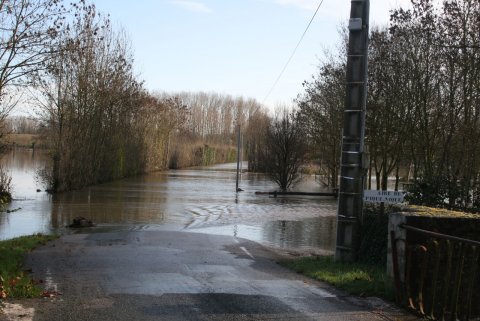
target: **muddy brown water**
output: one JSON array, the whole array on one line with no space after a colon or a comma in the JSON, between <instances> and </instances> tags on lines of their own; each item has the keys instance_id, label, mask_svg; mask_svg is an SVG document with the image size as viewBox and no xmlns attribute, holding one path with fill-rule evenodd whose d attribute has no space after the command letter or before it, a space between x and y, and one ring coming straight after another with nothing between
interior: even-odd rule
<instances>
[{"instance_id":1,"label":"muddy brown water","mask_svg":"<svg viewBox=\"0 0 480 321\"><path fill-rule=\"evenodd\" d=\"M255 195L255 191L273 191L275 187L264 174L242 173L240 187L245 191L235 194L235 164L225 164L207 167L160 172L85 188L81 190L52 195L47 194L43 185L37 178L37 171L45 167L47 156L44 151L17 149L2 158L2 162L12 176L14 201L9 206L10 213L0 213L0 239L4 239L41 232L74 233L71 229L65 228L76 216L82 216L93 220L98 225L89 232L119 230L177 230L242 237L270 246L294 250L333 251L336 226L336 200L326 197L272 197ZM321 191L321 187L312 176L306 176L295 190L312 192Z\"/></svg>"}]
</instances>

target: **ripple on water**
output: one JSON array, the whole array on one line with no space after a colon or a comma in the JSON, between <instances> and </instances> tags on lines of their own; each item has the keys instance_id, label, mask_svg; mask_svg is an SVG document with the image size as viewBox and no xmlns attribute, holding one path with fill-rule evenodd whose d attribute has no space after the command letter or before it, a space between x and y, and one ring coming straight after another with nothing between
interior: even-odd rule
<instances>
[{"instance_id":1,"label":"ripple on water","mask_svg":"<svg viewBox=\"0 0 480 321\"><path fill-rule=\"evenodd\" d=\"M46 164L46 154L38 151L34 154L28 150L18 150L4 158L4 164L13 175L14 197L19 200L12 203L11 209L21 207L21 211L0 214L0 239L33 233L57 231L63 233L70 232L64 228L76 217L81 216L91 219L99 225L91 231L119 229L138 230L175 230L230 235L249 239L270 245L288 248L302 248L313 247L330 249L334 240L336 201L327 198L321 199L313 197L272 197L255 195L255 191L271 191L276 188L264 175L243 173L240 185L245 192L235 193L235 165L229 164L201 168L171 171L131 178L52 196L44 192L36 193L37 189L45 190L35 179L36 171ZM310 176L297 189L311 191L321 191Z\"/></svg>"}]
</instances>

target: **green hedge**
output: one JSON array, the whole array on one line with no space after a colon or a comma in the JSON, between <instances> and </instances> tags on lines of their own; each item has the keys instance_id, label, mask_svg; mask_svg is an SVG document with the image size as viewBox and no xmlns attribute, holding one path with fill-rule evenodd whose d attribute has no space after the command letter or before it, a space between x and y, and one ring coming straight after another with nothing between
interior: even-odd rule
<instances>
[{"instance_id":1,"label":"green hedge","mask_svg":"<svg viewBox=\"0 0 480 321\"><path fill-rule=\"evenodd\" d=\"M358 254L358 262L385 267L386 267L388 240L388 213L393 212L393 207L386 207L384 211L378 206L366 206L363 213L362 221L360 227L360 242Z\"/></svg>"}]
</instances>

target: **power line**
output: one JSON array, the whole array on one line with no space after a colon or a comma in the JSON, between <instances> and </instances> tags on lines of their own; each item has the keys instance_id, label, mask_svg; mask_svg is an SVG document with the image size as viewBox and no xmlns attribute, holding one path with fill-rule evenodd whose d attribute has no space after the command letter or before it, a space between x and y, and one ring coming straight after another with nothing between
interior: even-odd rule
<instances>
[{"instance_id":1,"label":"power line","mask_svg":"<svg viewBox=\"0 0 480 321\"><path fill-rule=\"evenodd\" d=\"M300 45L311 25L318 12L324 1L325 0L321 0L318 6L311 19L302 35L292 53L283 68L279 75L270 89L268 93L265 97L263 101L264 104L265 102L273 91L276 86L283 75L283 74L291 61Z\"/></svg>"}]
</instances>

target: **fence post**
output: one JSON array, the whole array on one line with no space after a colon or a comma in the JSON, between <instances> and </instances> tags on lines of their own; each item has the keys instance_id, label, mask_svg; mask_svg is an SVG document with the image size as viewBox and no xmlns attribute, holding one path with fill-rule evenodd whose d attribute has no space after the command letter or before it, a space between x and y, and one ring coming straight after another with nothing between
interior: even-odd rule
<instances>
[{"instance_id":1,"label":"fence post","mask_svg":"<svg viewBox=\"0 0 480 321\"><path fill-rule=\"evenodd\" d=\"M397 240L406 240L406 230L400 227L404 224L406 224L406 216L401 213L389 213L388 233L389 241L388 239L387 260L387 276L394 280L395 275L394 271L393 260L393 242L391 233L393 232ZM400 277L399 281L404 284L405 268L405 242L396 242L396 249L399 277Z\"/></svg>"}]
</instances>

